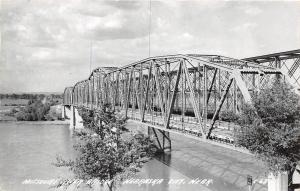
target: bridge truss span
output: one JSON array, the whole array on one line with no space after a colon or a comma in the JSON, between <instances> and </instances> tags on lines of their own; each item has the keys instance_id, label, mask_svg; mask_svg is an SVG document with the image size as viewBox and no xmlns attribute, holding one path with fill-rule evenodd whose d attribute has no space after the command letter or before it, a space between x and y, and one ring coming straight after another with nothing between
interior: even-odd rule
<instances>
[{"instance_id":1,"label":"bridge truss span","mask_svg":"<svg viewBox=\"0 0 300 191\"><path fill-rule=\"evenodd\" d=\"M281 70L285 75L289 77L289 82L295 86L299 89L300 89L300 49L296 49L298 50L294 50L276 53L258 56L246 58L244 59L243 60L259 64L259 65L263 65L277 68Z\"/></svg>"},{"instance_id":2,"label":"bridge truss span","mask_svg":"<svg viewBox=\"0 0 300 191\"><path fill-rule=\"evenodd\" d=\"M283 74L281 70L271 66L260 64L246 60L240 60L217 55L208 55L191 54L187 55L174 55L151 57L120 68L103 67L95 69L91 74L88 79L76 83L74 87L66 88L64 94L64 104L93 109L99 109L105 104L110 104L113 108L122 112L129 118L145 124L155 125L167 130L172 129L184 132L188 132L203 138L211 138L216 137L217 132L225 127L228 129L238 127L234 125L231 127L225 126L226 122L222 121L219 116L228 113L239 113L246 104L250 103L254 92L272 84L274 80ZM225 138L231 141L230 134Z\"/></svg>"}]
</instances>

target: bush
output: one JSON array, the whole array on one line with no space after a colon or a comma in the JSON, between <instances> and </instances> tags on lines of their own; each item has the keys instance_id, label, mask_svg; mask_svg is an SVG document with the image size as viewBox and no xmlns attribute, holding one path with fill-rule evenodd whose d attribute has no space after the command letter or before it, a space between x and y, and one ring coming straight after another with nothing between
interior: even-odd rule
<instances>
[{"instance_id":1,"label":"bush","mask_svg":"<svg viewBox=\"0 0 300 191\"><path fill-rule=\"evenodd\" d=\"M220 120L230 122L237 122L239 118L239 115L238 115L232 111L225 111L221 112L219 116Z\"/></svg>"},{"instance_id":2,"label":"bush","mask_svg":"<svg viewBox=\"0 0 300 191\"><path fill-rule=\"evenodd\" d=\"M127 140L123 139L120 135L126 122L124 118L112 111L110 106L104 106L102 110L96 112L83 109L80 110L86 129L75 134L79 141L74 148L79 152L78 157L74 160L66 161L60 157L57 158L57 162L55 165L59 167L68 167L76 176L78 178L85 180L96 179L102 182L106 182L110 190L119 182L136 173L144 162L148 161L152 157L156 151L156 147L153 142L149 137L142 134L136 134ZM63 180L58 186L68 185L69 180ZM115 127L115 132L111 131Z\"/></svg>"},{"instance_id":3,"label":"bush","mask_svg":"<svg viewBox=\"0 0 300 191\"><path fill-rule=\"evenodd\" d=\"M266 163L270 171L275 173L283 171L289 171L290 178L300 158L300 112L299 97L294 93L291 90L284 82L279 81L273 85L273 87L263 90L258 94L254 96L253 102L253 106L246 107L239 121L242 128L240 132L236 134L236 142L238 146L245 147Z\"/></svg>"},{"instance_id":4,"label":"bush","mask_svg":"<svg viewBox=\"0 0 300 191\"><path fill-rule=\"evenodd\" d=\"M6 116L10 116L14 117L15 116L18 111L19 113L19 110L15 108L13 108L7 113L5 113Z\"/></svg>"},{"instance_id":5,"label":"bush","mask_svg":"<svg viewBox=\"0 0 300 191\"><path fill-rule=\"evenodd\" d=\"M116 133L120 134L120 131L125 130L125 126L126 118L123 116L115 112L109 104L103 106L101 110L90 110L83 108L79 108L79 113L81 116L83 120L83 126L95 132L101 136L103 139L105 132L109 130L109 131L115 127L117 131Z\"/></svg>"}]
</instances>

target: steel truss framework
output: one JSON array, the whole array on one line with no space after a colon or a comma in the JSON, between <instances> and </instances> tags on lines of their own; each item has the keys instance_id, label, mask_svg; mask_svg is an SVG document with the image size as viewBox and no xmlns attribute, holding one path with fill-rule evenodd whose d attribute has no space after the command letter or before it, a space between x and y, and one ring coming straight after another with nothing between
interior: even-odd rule
<instances>
[{"instance_id":1,"label":"steel truss framework","mask_svg":"<svg viewBox=\"0 0 300 191\"><path fill-rule=\"evenodd\" d=\"M247 58L243 59L243 60L252 62L267 66L275 67L281 69L284 74L290 77L290 83L291 83L299 87L300 87L300 49L297 50L295 50L277 53L259 56Z\"/></svg>"},{"instance_id":2,"label":"steel truss framework","mask_svg":"<svg viewBox=\"0 0 300 191\"><path fill-rule=\"evenodd\" d=\"M240 60L217 55L208 55L190 54L188 55L174 55L151 57L120 68L103 67L95 69L87 80L80 81L72 87L66 88L64 94L64 105L71 105L93 109L101 108L105 104L111 104L115 109L123 112L127 117L141 122L145 124L153 124L167 130L175 128L184 130L186 124L193 124L196 128L193 132L198 136L204 138L211 138L212 132L217 126L218 117L221 112L231 112L238 113L245 105L245 103L251 103L251 98L254 92L272 84L275 79L282 75L287 79L291 80L292 74L295 74L294 67L299 65L299 53L291 58L280 57L280 61L292 59L297 59L289 70L288 74L270 64L265 65L264 63L273 61L266 59L261 59L257 57ZM280 62L277 60L272 62Z\"/></svg>"}]
</instances>

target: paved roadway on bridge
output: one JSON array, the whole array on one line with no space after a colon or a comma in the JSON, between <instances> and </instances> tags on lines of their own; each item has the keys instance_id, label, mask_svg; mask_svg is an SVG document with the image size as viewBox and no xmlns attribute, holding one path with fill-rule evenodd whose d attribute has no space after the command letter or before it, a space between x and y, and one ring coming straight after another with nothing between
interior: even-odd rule
<instances>
[{"instance_id":1,"label":"paved roadway on bridge","mask_svg":"<svg viewBox=\"0 0 300 191\"><path fill-rule=\"evenodd\" d=\"M186 134L191 134L195 135L199 133L200 133L199 127L199 123L195 117L184 116L183 119L181 115L172 114L171 116L169 128L175 130L179 131ZM215 138L221 138L223 141L226 140L233 142L234 141L233 134L234 129L238 129L240 128L237 124L223 121L216 120L215 124L215 128L212 133L211 136ZM144 121L150 125L160 126L162 127L164 126L163 121L164 121L162 117L160 112L153 112L152 114L150 113L145 113L145 116ZM133 120L140 121L140 115L141 114L136 111L133 112L130 108L128 111L128 117ZM207 119L206 129L207 128L208 130L211 124L211 119ZM122 112L125 113L124 109Z\"/></svg>"},{"instance_id":2,"label":"paved roadway on bridge","mask_svg":"<svg viewBox=\"0 0 300 191\"><path fill-rule=\"evenodd\" d=\"M166 178L165 173L161 172L163 168L163 165L167 165L170 169L175 177L183 177L189 180L197 178L203 179L204 178L213 179L213 184L208 187L198 185L197 190L218 191L249 191L247 184L247 175L251 175L253 178L254 184L252 191L267 191L267 185L254 180L264 180L266 176L265 175L266 170L263 164L252 155L243 153L230 149L195 140L178 134L171 134L172 146L172 150L170 154L165 154L157 157L149 163L155 163L153 173L145 175L141 171L140 178ZM195 190L195 188L184 184L184 187L174 187L170 188L170 184L158 187L147 187L147 190ZM133 121L128 121L127 128L133 131L138 130L142 132L147 132L147 128L138 124ZM140 187L142 191L146 187ZM148 168L146 164L144 168Z\"/></svg>"}]
</instances>

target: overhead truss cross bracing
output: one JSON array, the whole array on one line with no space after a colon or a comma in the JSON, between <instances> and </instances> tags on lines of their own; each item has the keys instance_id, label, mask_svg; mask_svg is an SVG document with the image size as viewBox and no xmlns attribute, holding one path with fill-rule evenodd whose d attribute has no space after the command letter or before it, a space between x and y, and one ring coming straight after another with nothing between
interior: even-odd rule
<instances>
[{"instance_id":1,"label":"overhead truss cross bracing","mask_svg":"<svg viewBox=\"0 0 300 191\"><path fill-rule=\"evenodd\" d=\"M296 50L288 51L276 53L264 55L246 58L242 60L253 62L261 65L274 67L280 69L281 69L282 73L285 73L285 75L289 76L290 83L293 84L299 88L300 86L300 49Z\"/></svg>"}]
</instances>

